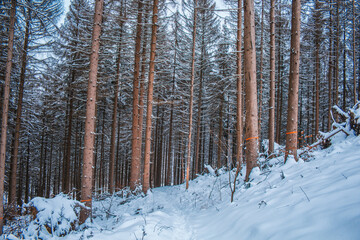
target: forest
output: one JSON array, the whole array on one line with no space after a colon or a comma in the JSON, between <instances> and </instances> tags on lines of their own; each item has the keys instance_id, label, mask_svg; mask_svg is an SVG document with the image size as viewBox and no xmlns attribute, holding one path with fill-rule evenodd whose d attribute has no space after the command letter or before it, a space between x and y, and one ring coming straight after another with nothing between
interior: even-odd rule
<instances>
[{"instance_id":1,"label":"forest","mask_svg":"<svg viewBox=\"0 0 360 240\"><path fill-rule=\"evenodd\" d=\"M127 197L148 195L154 188L185 184L183 191L187 191L190 182L204 174L221 174L221 170L233 172L230 188L232 202L238 181L249 182L252 170L262 165L260 159L270 160L281 156L283 162L302 159L303 149L327 144L326 132L342 132L348 135L351 128L358 136L360 121L355 120L347 130L343 122L356 118L360 88L360 2L353 0L180 0L70 0L3 0L0 4L0 59L1 125L0 172L0 235L6 222L24 213L23 204L27 204L36 197L51 198L63 194L82 203L79 215L79 225L90 220L93 201L125 191Z\"/></svg>"}]
</instances>

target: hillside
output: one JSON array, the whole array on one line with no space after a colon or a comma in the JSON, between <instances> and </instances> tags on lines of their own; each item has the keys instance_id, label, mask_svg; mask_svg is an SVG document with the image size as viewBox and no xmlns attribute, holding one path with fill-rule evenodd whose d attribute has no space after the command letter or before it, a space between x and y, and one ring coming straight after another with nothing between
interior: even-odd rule
<instances>
[{"instance_id":1,"label":"hillside","mask_svg":"<svg viewBox=\"0 0 360 240\"><path fill-rule=\"evenodd\" d=\"M230 203L229 177L233 178L233 172L220 171L220 175L208 174L199 177L190 183L190 188L185 192L185 185L156 188L146 196L132 197L128 199L121 197L120 193L95 202L94 207L94 223L87 223L87 228L77 232L74 232L60 239L92 239L111 240L116 239L191 240L206 240L275 239L360 239L360 137L351 136L346 138L340 134L333 139L333 145L326 149L314 151L306 162L301 159L298 163L291 159L283 165L283 157L275 158L263 166L262 171L258 168L253 171L250 183L238 182L234 202ZM33 228L24 232L25 239L35 237L38 233ZM47 239L58 239L58 237L49 235L41 235ZM45 233L44 229L40 235Z\"/></svg>"}]
</instances>

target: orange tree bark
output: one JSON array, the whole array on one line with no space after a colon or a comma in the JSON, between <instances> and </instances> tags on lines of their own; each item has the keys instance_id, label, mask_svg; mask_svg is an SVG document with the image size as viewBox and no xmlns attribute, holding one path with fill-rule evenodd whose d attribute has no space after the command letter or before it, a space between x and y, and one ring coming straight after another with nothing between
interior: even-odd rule
<instances>
[{"instance_id":1,"label":"orange tree bark","mask_svg":"<svg viewBox=\"0 0 360 240\"><path fill-rule=\"evenodd\" d=\"M8 45L7 56L6 69L4 89L4 95L2 111L2 119L1 134L0 157L0 236L3 232L3 225L4 221L3 208L4 183L5 178L4 177L5 171L6 149L7 132L8 112L9 106L10 86L12 63L13 52L14 36L14 29L16 14L16 4L17 4L16 0L12 0L11 2L10 19L9 32Z\"/></svg>"},{"instance_id":2,"label":"orange tree bark","mask_svg":"<svg viewBox=\"0 0 360 240\"><path fill-rule=\"evenodd\" d=\"M108 184L109 192L112 193L114 192L114 176L115 160L116 138L117 116L117 111L119 94L120 76L121 55L122 45L122 36L123 20L121 20L120 27L120 33L118 50L118 54L116 64L116 78L114 88L113 114L112 117L111 137L110 148L109 174L109 180Z\"/></svg>"},{"instance_id":3,"label":"orange tree bark","mask_svg":"<svg viewBox=\"0 0 360 240\"><path fill-rule=\"evenodd\" d=\"M142 11L143 5L142 0L138 0L138 10L136 31L135 54L134 72L133 87L133 108L132 131L132 153L131 158L130 181L130 187L131 191L135 191L136 187L140 185L141 163L141 152L139 148L141 143L139 145L139 122L138 118L139 118L138 112L139 96L139 82L140 60L141 41L142 23Z\"/></svg>"},{"instance_id":4,"label":"orange tree bark","mask_svg":"<svg viewBox=\"0 0 360 240\"><path fill-rule=\"evenodd\" d=\"M152 118L153 96L154 75L155 67L155 57L156 51L157 31L158 25L157 27L158 15L158 6L159 2L158 0L154 0L153 5L152 27L150 59L149 68L148 86L147 107L146 123L145 142L145 150L144 148L145 153L144 166L143 183L142 189L145 195L150 187L150 171L151 137Z\"/></svg>"},{"instance_id":5,"label":"orange tree bark","mask_svg":"<svg viewBox=\"0 0 360 240\"><path fill-rule=\"evenodd\" d=\"M301 4L300 0L292 0L292 13L291 32L290 67L289 84L288 103L287 124L286 139L286 143L285 162L287 159L288 155L294 155L295 159L297 159L297 141L298 119L298 100L299 78L300 49L300 20Z\"/></svg>"},{"instance_id":6,"label":"orange tree bark","mask_svg":"<svg viewBox=\"0 0 360 240\"><path fill-rule=\"evenodd\" d=\"M101 28L103 9L104 0L95 0L95 7L94 22L92 36L92 43L90 59L90 66L88 86L87 97L86 110L85 129L84 144L83 163L81 187L81 202L84 202L88 209L82 208L80 214L80 224L84 223L91 214L92 202L92 184L94 148L95 132L96 110L96 96L97 82L98 64L100 41Z\"/></svg>"},{"instance_id":7,"label":"orange tree bark","mask_svg":"<svg viewBox=\"0 0 360 240\"><path fill-rule=\"evenodd\" d=\"M236 53L236 64L237 92L236 115L236 137L237 141L236 146L236 156L237 168L234 179L234 184L231 190L231 202L233 202L233 196L234 198L236 180L241 170L242 165L243 141L243 136L242 115L243 111L242 110L242 78L241 74L242 62L241 58L242 34L241 36L242 28L242 0L238 0L237 24L237 30Z\"/></svg>"},{"instance_id":8,"label":"orange tree bark","mask_svg":"<svg viewBox=\"0 0 360 240\"><path fill-rule=\"evenodd\" d=\"M16 118L15 131L14 136L13 153L11 157L11 165L9 189L9 198L8 203L11 209L11 210L15 210L16 194L16 189L17 167L18 157L19 145L20 133L21 121L22 107L24 87L27 61L27 57L29 38L30 19L29 14L30 14L30 10L27 11L28 17L26 22L23 49L21 64L21 68L20 77L19 90L17 107Z\"/></svg>"},{"instance_id":9,"label":"orange tree bark","mask_svg":"<svg viewBox=\"0 0 360 240\"><path fill-rule=\"evenodd\" d=\"M269 155L273 153L274 152L275 130L275 0L271 0L270 13L270 90L269 111L269 144L268 153Z\"/></svg>"},{"instance_id":10,"label":"orange tree bark","mask_svg":"<svg viewBox=\"0 0 360 240\"><path fill-rule=\"evenodd\" d=\"M195 68L195 54L196 34L197 10L197 0L194 0L194 7L193 26L192 47L192 52L191 73L190 91L189 112L189 126L188 135L187 152L186 173L186 189L188 189L189 185L190 171L191 151L192 128L193 107L193 94L194 88Z\"/></svg>"},{"instance_id":11,"label":"orange tree bark","mask_svg":"<svg viewBox=\"0 0 360 240\"><path fill-rule=\"evenodd\" d=\"M257 97L256 67L256 57L255 34L254 7L254 0L244 0L244 59L245 81L245 98L246 116L245 120L246 132L245 134L246 146L245 154L246 158L246 175L245 180L248 181L252 169L257 166L258 148L258 120Z\"/></svg>"}]
</instances>

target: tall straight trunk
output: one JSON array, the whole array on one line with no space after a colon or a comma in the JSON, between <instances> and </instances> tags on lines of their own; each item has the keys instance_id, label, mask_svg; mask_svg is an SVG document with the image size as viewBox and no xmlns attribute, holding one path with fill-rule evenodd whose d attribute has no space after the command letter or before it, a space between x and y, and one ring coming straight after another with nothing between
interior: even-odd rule
<instances>
[{"instance_id":1,"label":"tall straight trunk","mask_svg":"<svg viewBox=\"0 0 360 240\"><path fill-rule=\"evenodd\" d=\"M212 128L212 124L210 121L209 129L210 127L209 131L210 135L209 133L209 144L208 151L209 149L208 156L209 156L208 159L208 164L214 168L213 163L213 139ZM242 148L241 149L242 151Z\"/></svg>"},{"instance_id":2,"label":"tall straight trunk","mask_svg":"<svg viewBox=\"0 0 360 240\"><path fill-rule=\"evenodd\" d=\"M335 70L335 84L334 88L335 88L333 96L335 105L338 105L339 93L339 88L338 90L339 82L339 69L340 45L340 23L339 10L340 0L337 0L336 3L336 47Z\"/></svg>"},{"instance_id":3,"label":"tall straight trunk","mask_svg":"<svg viewBox=\"0 0 360 240\"><path fill-rule=\"evenodd\" d=\"M201 39L201 47L200 68L199 79L198 100L198 110L197 115L196 132L196 136L195 138L196 144L194 164L194 177L199 173L198 164L199 166L200 154L200 149L201 121L202 113L201 109L202 105L203 77L204 67L205 43L205 38L204 34L205 30L205 11L203 8L201 11L202 32Z\"/></svg>"},{"instance_id":4,"label":"tall straight trunk","mask_svg":"<svg viewBox=\"0 0 360 240\"><path fill-rule=\"evenodd\" d=\"M105 175L105 166L104 149L104 145L105 127L105 109L104 107L102 114L102 128L101 133L100 158L100 166L99 171L100 169L99 176L99 193L104 193L105 191L104 187L105 187L104 177Z\"/></svg>"},{"instance_id":5,"label":"tall straight trunk","mask_svg":"<svg viewBox=\"0 0 360 240\"><path fill-rule=\"evenodd\" d=\"M151 137L152 119L153 97L154 78L155 68L156 46L157 36L157 32L158 24L157 26L158 16L158 6L159 2L158 0L154 0L153 5L152 27L151 44L150 59L149 68L148 87L147 104L146 127L145 138L145 142L144 157L145 155L144 163L143 186L142 190L146 194L150 186L150 165L151 143Z\"/></svg>"},{"instance_id":6,"label":"tall straight trunk","mask_svg":"<svg viewBox=\"0 0 360 240\"><path fill-rule=\"evenodd\" d=\"M281 15L282 11L281 4L282 4L280 1L279 5L278 16L279 21L278 22L278 35L277 33L278 39L277 43L278 47L277 48L278 52L277 83L277 91L276 102L277 100L276 107L276 132L275 141L279 143L280 143L281 138L282 118L283 97L283 74L282 70L283 58L281 51L281 46L282 46L281 42L282 38L281 25Z\"/></svg>"},{"instance_id":7,"label":"tall straight trunk","mask_svg":"<svg viewBox=\"0 0 360 240\"><path fill-rule=\"evenodd\" d=\"M291 33L291 41L290 64L289 87L288 107L287 122L286 143L285 162L287 159L288 155L293 155L297 161L297 146L298 114L298 100L299 78L300 49L300 24L301 2L300 0L292 0L292 10Z\"/></svg>"},{"instance_id":8,"label":"tall straight trunk","mask_svg":"<svg viewBox=\"0 0 360 240\"><path fill-rule=\"evenodd\" d=\"M159 123L159 130L158 137L157 158L155 158L156 167L155 171L154 180L154 187L160 187L162 183L163 168L162 167L163 163L162 159L163 153L162 155L163 149L163 131L164 119L164 115L163 108L159 108L161 109L161 115Z\"/></svg>"},{"instance_id":9,"label":"tall straight trunk","mask_svg":"<svg viewBox=\"0 0 360 240\"><path fill-rule=\"evenodd\" d=\"M224 96L225 95L221 94L220 99L219 117L219 128L218 137L217 154L217 169L220 169L222 166L222 147L223 143L222 139L223 131L223 108Z\"/></svg>"},{"instance_id":10,"label":"tall straight trunk","mask_svg":"<svg viewBox=\"0 0 360 240\"><path fill-rule=\"evenodd\" d=\"M201 62L201 66L199 79L200 81L199 85L198 100L198 110L196 128L196 141L195 160L194 171L195 175L199 173L198 164L199 166L200 156L200 145L201 125L201 119L202 113L201 109L202 105L202 96L203 76L203 68L202 64L203 60L203 52L202 50Z\"/></svg>"},{"instance_id":11,"label":"tall straight trunk","mask_svg":"<svg viewBox=\"0 0 360 240\"><path fill-rule=\"evenodd\" d=\"M185 157L183 153L185 152L183 141L183 131L180 131L180 152L179 150L180 158L180 176L179 180L180 184L184 182L185 180L185 168L184 157ZM184 126L184 118L182 118L181 126Z\"/></svg>"},{"instance_id":12,"label":"tall straight trunk","mask_svg":"<svg viewBox=\"0 0 360 240\"><path fill-rule=\"evenodd\" d=\"M3 232L3 226L4 222L3 207L4 186L5 176L5 170L6 150L7 132L8 112L9 106L10 86L12 63L13 54L14 34L14 30L16 10L16 4L17 4L16 0L11 0L10 19L9 31L8 46L7 55L6 70L4 88L2 112L2 121L1 134L0 157L0 236Z\"/></svg>"},{"instance_id":13,"label":"tall straight trunk","mask_svg":"<svg viewBox=\"0 0 360 240\"><path fill-rule=\"evenodd\" d=\"M269 110L269 143L268 154L270 155L274 152L275 130L275 66L275 12L275 0L271 0L270 13L270 89Z\"/></svg>"},{"instance_id":14,"label":"tall straight trunk","mask_svg":"<svg viewBox=\"0 0 360 240\"><path fill-rule=\"evenodd\" d=\"M332 13L332 6L330 5L329 16L330 14L329 21L329 54L328 73L328 114L327 127L327 131L330 131L331 129L331 117L332 99L332 91L333 69L334 68L333 63L333 52L334 54L333 47L333 43L332 38L333 32ZM330 1L330 3L331 5L332 1Z\"/></svg>"},{"instance_id":15,"label":"tall straight trunk","mask_svg":"<svg viewBox=\"0 0 360 240\"><path fill-rule=\"evenodd\" d=\"M75 137L75 149L77 149L75 153L75 159L77 164L74 168L74 170L79 169L81 169L81 159L80 155L79 146L81 146L81 138L79 132L79 124L81 130L81 124L80 126L79 121L77 118L76 122ZM75 174L75 184L76 194L76 198L79 202L81 199L80 195L81 181L81 175L79 174Z\"/></svg>"},{"instance_id":16,"label":"tall straight trunk","mask_svg":"<svg viewBox=\"0 0 360 240\"><path fill-rule=\"evenodd\" d=\"M192 45L192 52L191 73L190 91L189 110L189 126L188 135L187 152L186 173L186 189L188 189L189 185L190 173L191 151L192 130L193 112L193 93L194 89L195 69L195 56L196 34L197 12L197 4L198 0L194 0L193 26Z\"/></svg>"},{"instance_id":17,"label":"tall straight trunk","mask_svg":"<svg viewBox=\"0 0 360 240\"><path fill-rule=\"evenodd\" d=\"M48 198L50 197L51 183L52 169L52 165L53 149L53 139L51 139L50 146L50 152L49 161L48 172L46 182L47 182L46 185L46 190L45 197Z\"/></svg>"},{"instance_id":18,"label":"tall straight trunk","mask_svg":"<svg viewBox=\"0 0 360 240\"><path fill-rule=\"evenodd\" d=\"M65 194L69 192L70 190L70 174L71 154L71 143L72 135L73 115L73 97L72 84L75 80L75 72L73 69L71 72L71 80L69 83L69 96L68 94L69 102L68 125L68 128L66 142L66 152L64 173L63 176L64 176L62 189Z\"/></svg>"},{"instance_id":19,"label":"tall straight trunk","mask_svg":"<svg viewBox=\"0 0 360 240\"><path fill-rule=\"evenodd\" d=\"M258 119L259 143L259 150L261 150L261 138L262 140L261 131L262 111L263 105L262 101L263 89L263 57L264 29L264 2L266 1L260 1L262 2L261 11L261 24L260 51L260 70L259 83L259 87L258 114Z\"/></svg>"},{"instance_id":20,"label":"tall straight trunk","mask_svg":"<svg viewBox=\"0 0 360 240\"><path fill-rule=\"evenodd\" d=\"M121 59L122 41L122 36L123 20L121 20L120 29L120 33L118 51L117 55L116 68L116 78L114 88L114 96L113 105L112 120L111 131L110 150L109 171L109 180L108 184L109 192L112 193L114 192L114 172L115 164L116 134L117 120L117 116L118 100L119 96L120 74Z\"/></svg>"},{"instance_id":21,"label":"tall straight trunk","mask_svg":"<svg viewBox=\"0 0 360 240\"><path fill-rule=\"evenodd\" d=\"M346 43L345 45L344 43L343 56L343 104L342 108L345 109L346 109L346 97L347 93L346 88ZM345 43L346 41L346 21L344 21L343 30L343 42Z\"/></svg>"},{"instance_id":22,"label":"tall straight trunk","mask_svg":"<svg viewBox=\"0 0 360 240\"><path fill-rule=\"evenodd\" d=\"M41 197L45 197L43 195L43 183L44 167L44 157L45 133L45 122L44 109L43 112L43 116L42 114L43 119L42 124L43 128L41 136L41 140L40 155L40 163L38 184L37 186L38 188L37 195Z\"/></svg>"},{"instance_id":23,"label":"tall straight trunk","mask_svg":"<svg viewBox=\"0 0 360 240\"><path fill-rule=\"evenodd\" d=\"M19 174L18 172L19 178L19 186L17 190L17 204L18 206L22 206L23 202L22 198L23 194L23 187L24 169L24 157L22 156L20 157L19 170Z\"/></svg>"},{"instance_id":24,"label":"tall straight trunk","mask_svg":"<svg viewBox=\"0 0 360 240\"><path fill-rule=\"evenodd\" d=\"M315 87L316 85L315 94L315 129L314 134L317 135L319 131L319 126L320 118L319 114L320 110L320 52L320 48L321 28L321 19L320 10L321 6L319 1L316 1L315 6L315 58ZM331 50L330 53L331 55Z\"/></svg>"},{"instance_id":25,"label":"tall straight trunk","mask_svg":"<svg viewBox=\"0 0 360 240\"><path fill-rule=\"evenodd\" d=\"M143 5L142 0L138 0L138 10L136 31L135 50L134 76L133 83L133 104L132 135L132 149L131 162L130 183L130 187L131 191L135 191L140 184L141 166L141 152L140 148L141 144L139 140L140 137L139 132L139 114L138 110L139 100L139 82L140 62L141 56L140 52L141 48L142 19L142 13Z\"/></svg>"},{"instance_id":26,"label":"tall straight trunk","mask_svg":"<svg viewBox=\"0 0 360 240\"><path fill-rule=\"evenodd\" d=\"M21 68L20 77L19 90L17 107L16 118L14 138L13 151L11 158L10 178L9 189L9 196L8 203L11 210L15 210L16 194L16 190L17 168L18 157L19 145L20 133L21 121L22 107L24 87L26 69L27 61L28 46L29 38L30 18L29 16L30 12L28 9L27 14L28 14L25 28L25 32L24 39L21 63Z\"/></svg>"},{"instance_id":27,"label":"tall straight trunk","mask_svg":"<svg viewBox=\"0 0 360 240\"><path fill-rule=\"evenodd\" d=\"M29 192L30 174L29 170L30 158L30 141L28 137L27 145L27 149L26 164L25 181L25 197L24 202L27 203L28 203L29 199Z\"/></svg>"},{"instance_id":28,"label":"tall straight trunk","mask_svg":"<svg viewBox=\"0 0 360 240\"><path fill-rule=\"evenodd\" d=\"M165 183L166 186L171 185L172 174L171 172L172 160L171 162L172 157L172 153L173 125L174 105L172 102L171 107L170 113L169 128L169 136L168 147L167 166L167 174L166 178ZM172 88L171 92L173 97L175 91L176 77L177 51L178 43L177 34L178 26L176 21L175 30L175 47L174 62L173 75L172 84ZM174 164L174 169L176 169L176 164ZM175 173L174 176L176 175Z\"/></svg>"},{"instance_id":29,"label":"tall straight trunk","mask_svg":"<svg viewBox=\"0 0 360 240\"><path fill-rule=\"evenodd\" d=\"M245 98L246 116L245 120L246 132L245 131L246 145L245 153L246 159L246 175L245 180L248 181L249 180L249 176L253 168L257 166L258 148L258 140L259 136L258 129L258 120L257 97L256 67L256 57L255 34L255 23L254 19L255 15L254 10L254 0L244 0L244 52L245 50L244 59L245 81L245 89L246 93Z\"/></svg>"},{"instance_id":30,"label":"tall straight trunk","mask_svg":"<svg viewBox=\"0 0 360 240\"><path fill-rule=\"evenodd\" d=\"M118 114L118 118L117 135L117 140L118 138L116 149L116 157L115 174L116 172L115 179L115 188L117 192L119 190L123 187L122 184L121 178L123 177L122 171L123 161L120 161L120 140L121 134L120 136L121 130L121 120L120 122L121 116L121 111L119 108ZM121 93L120 91L119 99L121 99Z\"/></svg>"},{"instance_id":31,"label":"tall straight trunk","mask_svg":"<svg viewBox=\"0 0 360 240\"><path fill-rule=\"evenodd\" d=\"M100 42L101 26L102 22L103 6L104 0L95 0L95 7L94 22L92 36L92 45L90 59L90 66L88 86L86 110L85 129L84 144L83 163L81 187L81 202L85 203L88 209L82 208L80 212L80 224L84 223L91 214L92 208L92 183L94 150L96 110L96 97L97 83L98 63Z\"/></svg>"},{"instance_id":32,"label":"tall straight trunk","mask_svg":"<svg viewBox=\"0 0 360 240\"><path fill-rule=\"evenodd\" d=\"M358 100L357 91L356 71L356 49L355 51L356 43L356 27L355 4L355 0L352 0L353 10L353 27L352 31L353 35L353 41L352 45L353 49L352 53L353 57L353 89L354 99L353 97L354 104L356 104Z\"/></svg>"},{"instance_id":33,"label":"tall straight trunk","mask_svg":"<svg viewBox=\"0 0 360 240\"><path fill-rule=\"evenodd\" d=\"M236 82L237 86L236 99L236 137L237 141L236 146L236 154L237 168L236 177L240 172L242 163L243 153L243 126L242 121L243 117L242 88L242 57L241 53L242 45L242 0L238 0L237 23L237 29L236 52ZM211 138L210 141L211 144Z\"/></svg>"}]
</instances>

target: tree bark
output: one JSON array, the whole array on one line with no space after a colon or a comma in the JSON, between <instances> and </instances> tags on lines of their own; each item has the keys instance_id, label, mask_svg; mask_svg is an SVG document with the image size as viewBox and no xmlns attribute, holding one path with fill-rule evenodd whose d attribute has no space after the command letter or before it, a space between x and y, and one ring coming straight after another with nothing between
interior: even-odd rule
<instances>
[{"instance_id":1,"label":"tree bark","mask_svg":"<svg viewBox=\"0 0 360 240\"><path fill-rule=\"evenodd\" d=\"M21 121L22 107L24 87L27 62L27 56L29 39L30 17L30 12L31 11L27 10L27 17L25 29L23 48L22 54L19 90L17 107L16 118L13 149L13 153L11 157L10 181L9 186L9 196L8 203L11 211L15 211L16 194L16 190L17 168L18 157L19 145L20 133ZM20 187L21 189L21 184Z\"/></svg>"},{"instance_id":2,"label":"tree bark","mask_svg":"<svg viewBox=\"0 0 360 240\"><path fill-rule=\"evenodd\" d=\"M220 96L220 100L219 117L219 128L218 137L217 154L217 169L220 169L222 166L222 149L223 143L222 139L223 133L223 108L224 96L222 93Z\"/></svg>"},{"instance_id":3,"label":"tree bark","mask_svg":"<svg viewBox=\"0 0 360 240\"><path fill-rule=\"evenodd\" d=\"M243 126L242 122L243 118L242 87L242 57L241 53L242 47L242 0L238 0L237 23L237 29L236 52L236 68L237 88L236 99L237 97L236 108L236 136L237 140L236 147L236 153L237 153L236 157L237 165L236 178L240 172L242 164L243 152ZM212 142L210 135L210 143ZM233 201L233 194L232 199Z\"/></svg>"},{"instance_id":4,"label":"tree bark","mask_svg":"<svg viewBox=\"0 0 360 240\"><path fill-rule=\"evenodd\" d=\"M285 162L287 159L288 155L293 155L297 161L297 149L298 111L298 100L299 78L300 49L300 22L301 4L300 0L292 0L292 10L291 33L291 43L290 64L289 87L288 107L287 122L286 143Z\"/></svg>"},{"instance_id":5,"label":"tree bark","mask_svg":"<svg viewBox=\"0 0 360 240\"><path fill-rule=\"evenodd\" d=\"M149 70L148 85L147 108L146 123L145 142L145 146L144 153L145 157L144 162L143 187L142 189L145 195L150 187L150 165L151 143L151 137L152 119L153 97L154 76L155 72L156 43L157 39L157 31L158 25L157 27L158 15L158 0L154 0L153 5L152 27L151 44L150 59Z\"/></svg>"},{"instance_id":6,"label":"tree bark","mask_svg":"<svg viewBox=\"0 0 360 240\"><path fill-rule=\"evenodd\" d=\"M254 19L255 15L254 10L254 0L244 0L244 52L245 50L244 58L245 80L245 89L246 93L245 97L246 115L245 121L246 131L245 135L246 141L246 148L245 152L246 156L246 175L245 180L248 181L249 180L249 176L253 168L257 166L258 148L258 140L259 136L258 129L258 120L257 97L256 67L256 57L255 34L255 23Z\"/></svg>"},{"instance_id":7,"label":"tree bark","mask_svg":"<svg viewBox=\"0 0 360 240\"><path fill-rule=\"evenodd\" d=\"M354 105L356 104L358 100L357 92L357 88L356 71L356 49L355 51L356 43L356 18L355 13L356 15L355 8L355 0L352 1L353 9L353 27L352 31L353 35L353 45L352 43L353 51L352 50L353 58L353 87L354 101Z\"/></svg>"},{"instance_id":8,"label":"tree bark","mask_svg":"<svg viewBox=\"0 0 360 240\"><path fill-rule=\"evenodd\" d=\"M195 54L196 38L196 34L197 12L197 4L198 0L194 0L193 25L192 46L192 52L191 73L190 91L189 110L189 126L188 135L187 152L186 173L186 189L188 189L189 185L190 173L191 151L192 134L193 108L193 94L194 90L195 68Z\"/></svg>"},{"instance_id":9,"label":"tree bark","mask_svg":"<svg viewBox=\"0 0 360 240\"><path fill-rule=\"evenodd\" d=\"M142 13L143 5L142 0L138 0L138 10L136 32L135 55L134 71L133 88L133 108L132 131L132 152L131 159L130 182L130 187L131 191L135 191L140 184L141 166L141 153L139 141L140 136L139 133L139 114L138 110L139 98L139 82L140 60L141 41L142 25Z\"/></svg>"},{"instance_id":10,"label":"tree bark","mask_svg":"<svg viewBox=\"0 0 360 240\"><path fill-rule=\"evenodd\" d=\"M268 155L270 155L274 152L275 130L275 66L275 12L275 0L271 0L270 13L270 89L269 110L269 142Z\"/></svg>"},{"instance_id":11,"label":"tree bark","mask_svg":"<svg viewBox=\"0 0 360 240\"><path fill-rule=\"evenodd\" d=\"M120 74L121 59L122 41L122 34L123 22L121 19L120 28L120 33L118 51L117 59L116 64L116 78L114 88L114 96L113 105L111 133L110 148L109 174L109 180L108 184L109 192L112 193L114 192L114 172L115 164L116 134L117 120L117 116L118 100L119 96Z\"/></svg>"},{"instance_id":12,"label":"tree bark","mask_svg":"<svg viewBox=\"0 0 360 240\"><path fill-rule=\"evenodd\" d=\"M80 224L84 223L91 214L92 204L92 184L94 148L95 132L95 128L96 114L95 116L96 102L97 76L98 70L98 64L100 41L102 17L103 11L103 0L95 0L95 7L94 22L92 36L92 43L90 59L90 66L87 97L86 112L85 128L84 145L83 162L81 190L81 200L89 209L82 208L80 212L80 218L79 222Z\"/></svg>"},{"instance_id":13,"label":"tree bark","mask_svg":"<svg viewBox=\"0 0 360 240\"><path fill-rule=\"evenodd\" d=\"M10 85L12 65L13 52L14 38L14 29L16 14L16 4L17 4L16 0L11 0L10 18L9 33L7 55L6 68L4 94L3 94L2 119L1 135L0 156L0 236L3 232L3 226L4 222L3 207L4 186L5 174L6 146L7 136L7 130L9 103L10 89Z\"/></svg>"},{"instance_id":14,"label":"tree bark","mask_svg":"<svg viewBox=\"0 0 360 240\"><path fill-rule=\"evenodd\" d=\"M319 131L319 122L320 102L319 104L320 98L320 52L319 54L320 48L321 22L320 7L321 9L320 2L316 0L315 7L315 58L315 87L316 85L315 94L315 132L314 130L315 135L317 135ZM330 53L331 55L331 50Z\"/></svg>"},{"instance_id":15,"label":"tree bark","mask_svg":"<svg viewBox=\"0 0 360 240\"><path fill-rule=\"evenodd\" d=\"M259 137L258 141L259 143L258 148L259 146L259 151L261 151L261 142L262 138L261 133L262 111L263 105L262 101L263 89L263 57L264 29L264 2L266 1L260 1L262 2L261 9L261 28L260 47L260 67L259 86L259 95L258 104L258 125Z\"/></svg>"},{"instance_id":16,"label":"tree bark","mask_svg":"<svg viewBox=\"0 0 360 240\"><path fill-rule=\"evenodd\" d=\"M333 55L332 55L334 51L333 50L333 43L332 38L333 32L332 13L332 6L330 5L329 16L329 53L328 72L328 114L327 127L327 131L330 131L331 129L331 123L332 119L331 115L332 101L332 91L333 69ZM329 3L332 4L332 1ZM301 117L301 112L300 115Z\"/></svg>"}]
</instances>

